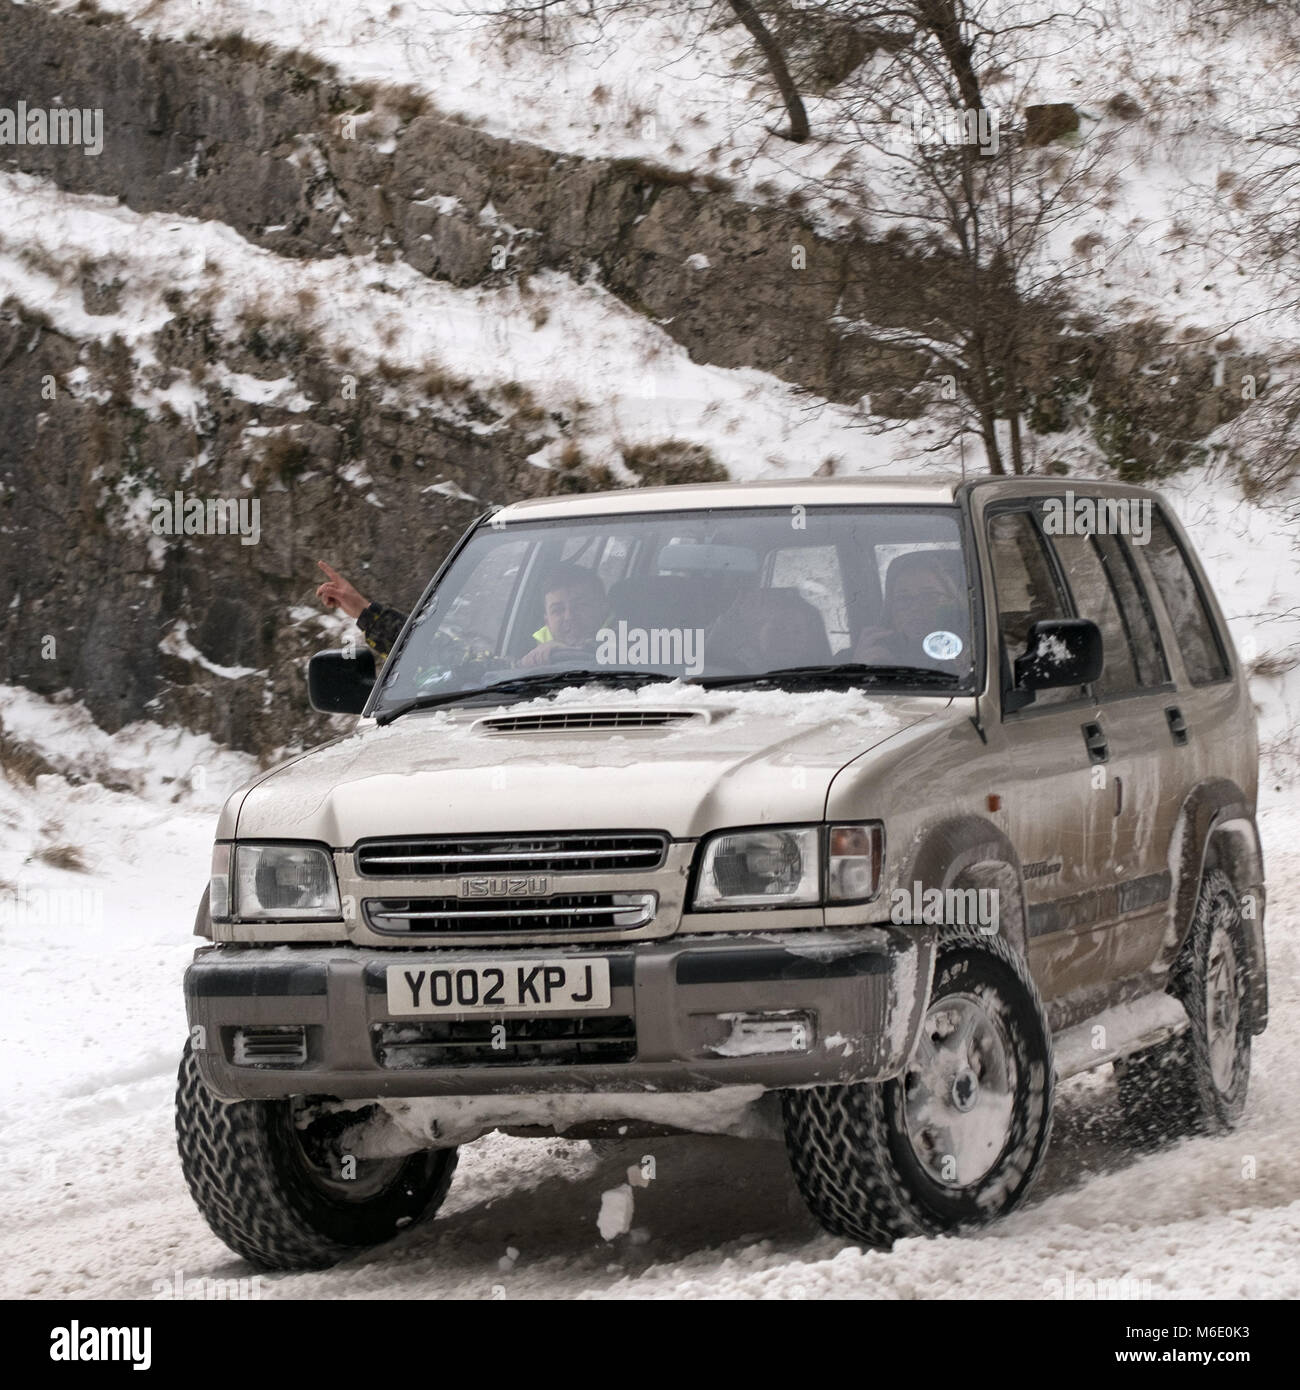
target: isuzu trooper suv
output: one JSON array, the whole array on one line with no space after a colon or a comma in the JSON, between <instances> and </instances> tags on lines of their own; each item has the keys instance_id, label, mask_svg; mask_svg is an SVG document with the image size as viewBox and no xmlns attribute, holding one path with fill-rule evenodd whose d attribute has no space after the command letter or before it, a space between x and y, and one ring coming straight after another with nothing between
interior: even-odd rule
<instances>
[{"instance_id":1,"label":"isuzu trooper suv","mask_svg":"<svg viewBox=\"0 0 1300 1390\"><path fill-rule=\"evenodd\" d=\"M207 939L184 977L190 1033L180 1070L177 1119L183 1170L204 1217L230 1248L263 1268L323 1267L433 1214L449 1188L458 1146L488 1131L592 1138L687 1131L784 1136L798 1189L829 1232L872 1245L984 1223L1022 1203L1045 1157L1056 1079L1113 1062L1123 1104L1142 1125L1229 1128L1245 1106L1252 1037L1267 1024L1263 868L1255 821L1256 739L1248 687L1212 591L1176 519L1156 494L1129 485L1026 478L946 482L853 478L633 490L522 502L488 513L462 538L408 618L380 671L365 646L313 657L308 686L317 709L360 716L351 732L252 780L225 804L195 932Z\"/></svg>"}]
</instances>

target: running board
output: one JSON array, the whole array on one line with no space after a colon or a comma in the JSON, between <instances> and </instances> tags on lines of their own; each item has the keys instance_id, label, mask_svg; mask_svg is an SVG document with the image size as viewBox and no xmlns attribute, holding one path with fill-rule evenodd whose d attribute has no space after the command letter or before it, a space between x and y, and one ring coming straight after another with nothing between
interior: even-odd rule
<instances>
[{"instance_id":1,"label":"running board","mask_svg":"<svg viewBox=\"0 0 1300 1390\"><path fill-rule=\"evenodd\" d=\"M1159 993L1107 1009L1085 1021L1065 1029L1052 1039L1057 1077L1066 1078L1162 1042L1185 1031L1190 1022L1182 1003L1167 993Z\"/></svg>"}]
</instances>

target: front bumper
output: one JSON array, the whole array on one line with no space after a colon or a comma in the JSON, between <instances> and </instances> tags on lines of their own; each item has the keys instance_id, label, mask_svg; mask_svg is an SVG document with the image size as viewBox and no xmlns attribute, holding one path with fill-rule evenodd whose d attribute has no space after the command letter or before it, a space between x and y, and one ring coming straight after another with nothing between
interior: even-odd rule
<instances>
[{"instance_id":1,"label":"front bumper","mask_svg":"<svg viewBox=\"0 0 1300 1390\"><path fill-rule=\"evenodd\" d=\"M757 1083L767 1089L885 1079L898 1074L915 1045L929 993L935 946L934 930L875 926L771 935L691 936L616 946L427 949L215 946L202 949L184 975L191 1039L205 1083L226 1100L307 1094L351 1098L704 1090ZM446 1043L447 1025L489 1029L492 1018L457 1015L430 1031L430 1019L391 1015L386 992L387 968L533 960L541 957L603 958L610 963L611 999L608 1009L584 1011L580 1021L559 1019L503 1020L513 1031L502 1056L462 1042ZM752 1052L734 1043L737 1016L798 1016L804 1023L799 1051ZM303 1041L294 1060L259 1060L248 1039L278 1028Z\"/></svg>"}]
</instances>

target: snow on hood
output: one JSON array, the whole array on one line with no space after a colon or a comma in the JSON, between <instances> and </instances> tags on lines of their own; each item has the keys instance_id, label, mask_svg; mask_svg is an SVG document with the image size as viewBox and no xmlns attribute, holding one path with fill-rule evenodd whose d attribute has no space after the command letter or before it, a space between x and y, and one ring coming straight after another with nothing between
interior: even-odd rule
<instances>
[{"instance_id":1,"label":"snow on hood","mask_svg":"<svg viewBox=\"0 0 1300 1390\"><path fill-rule=\"evenodd\" d=\"M713 691L674 683L621 692L574 688L547 699L411 713L382 728L365 722L356 732L273 770L229 801L217 834L232 836L237 809L239 838L305 838L345 848L364 837L435 832L482 833L568 829L658 829L683 839L728 825L820 820L830 780L846 763L949 704L947 697L870 697L861 692ZM621 709L640 712L661 708L701 716L653 729L504 733L485 728L482 721L498 716Z\"/></svg>"}]
</instances>

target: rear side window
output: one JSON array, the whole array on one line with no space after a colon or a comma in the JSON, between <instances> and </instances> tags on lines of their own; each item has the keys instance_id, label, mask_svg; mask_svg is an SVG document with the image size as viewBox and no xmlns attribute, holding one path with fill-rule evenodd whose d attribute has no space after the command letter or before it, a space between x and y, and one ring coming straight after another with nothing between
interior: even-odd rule
<instances>
[{"instance_id":1,"label":"rear side window","mask_svg":"<svg viewBox=\"0 0 1300 1390\"><path fill-rule=\"evenodd\" d=\"M1187 558L1159 508L1153 508L1150 541L1146 548L1146 559L1171 621L1189 678L1194 686L1225 679L1228 674L1228 664L1211 616Z\"/></svg>"},{"instance_id":2,"label":"rear side window","mask_svg":"<svg viewBox=\"0 0 1300 1390\"><path fill-rule=\"evenodd\" d=\"M1146 593L1137 577L1128 543L1113 535L1106 534L1093 537L1117 599L1131 646L1136 658L1139 684L1144 688L1159 686L1169 681L1169 674L1161 641Z\"/></svg>"}]
</instances>

